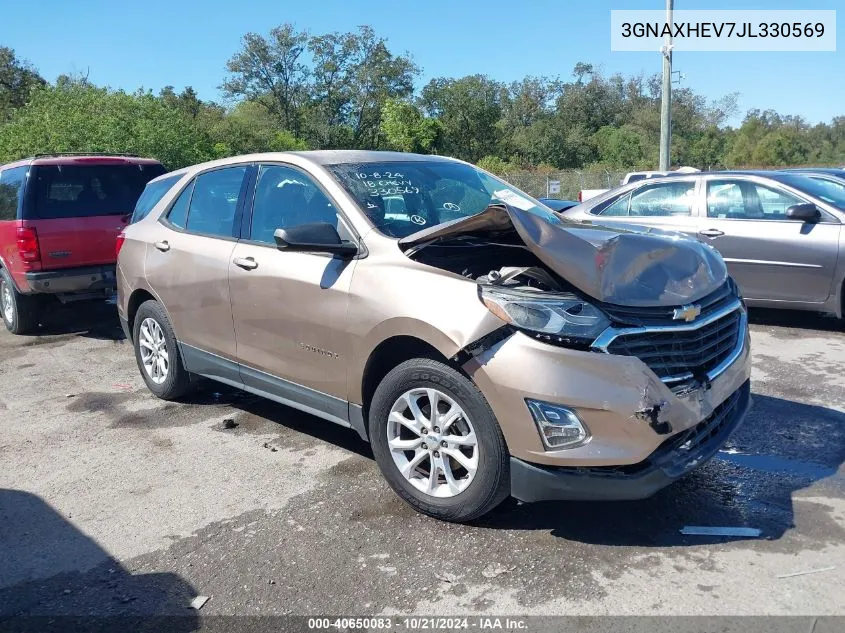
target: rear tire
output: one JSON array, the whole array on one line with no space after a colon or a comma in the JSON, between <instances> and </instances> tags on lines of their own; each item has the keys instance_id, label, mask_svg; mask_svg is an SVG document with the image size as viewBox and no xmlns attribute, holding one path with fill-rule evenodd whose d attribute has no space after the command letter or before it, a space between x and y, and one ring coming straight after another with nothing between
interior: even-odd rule
<instances>
[{"instance_id":1,"label":"rear tire","mask_svg":"<svg viewBox=\"0 0 845 633\"><path fill-rule=\"evenodd\" d=\"M0 313L7 329L15 335L30 334L37 329L39 322L38 313L39 297L19 293L15 287L10 275L6 269L0 269Z\"/></svg>"},{"instance_id":2,"label":"rear tire","mask_svg":"<svg viewBox=\"0 0 845 633\"><path fill-rule=\"evenodd\" d=\"M471 521L494 509L510 494L509 454L501 430L489 405L474 383L451 367L431 359L412 359L401 364L389 372L376 389L369 410L369 434L377 464L393 490L417 511L438 519L455 522ZM432 399L435 403L436 414L432 415Z\"/></svg>"},{"instance_id":3,"label":"rear tire","mask_svg":"<svg viewBox=\"0 0 845 633\"><path fill-rule=\"evenodd\" d=\"M133 344L137 363L142 376L150 391L159 398L166 400L175 400L184 395L192 386L191 375L185 368L174 332L164 309L157 301L148 300L139 307L135 315L133 326Z\"/></svg>"}]
</instances>

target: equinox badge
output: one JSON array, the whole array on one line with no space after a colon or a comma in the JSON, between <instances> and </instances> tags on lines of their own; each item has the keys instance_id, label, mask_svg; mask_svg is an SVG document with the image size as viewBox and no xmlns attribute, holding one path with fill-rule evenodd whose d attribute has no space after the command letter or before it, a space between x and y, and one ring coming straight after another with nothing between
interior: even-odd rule
<instances>
[{"instance_id":1,"label":"equinox badge","mask_svg":"<svg viewBox=\"0 0 845 633\"><path fill-rule=\"evenodd\" d=\"M673 312L673 320L683 320L687 322L692 322L701 314L701 307L698 305L688 304L690 305L685 305L679 308L675 308Z\"/></svg>"}]
</instances>

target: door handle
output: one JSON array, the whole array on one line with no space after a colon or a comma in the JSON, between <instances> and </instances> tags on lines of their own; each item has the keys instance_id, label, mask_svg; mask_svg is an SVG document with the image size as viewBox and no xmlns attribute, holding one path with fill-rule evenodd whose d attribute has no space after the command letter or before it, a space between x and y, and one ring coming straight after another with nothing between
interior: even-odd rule
<instances>
[{"instance_id":1,"label":"door handle","mask_svg":"<svg viewBox=\"0 0 845 633\"><path fill-rule=\"evenodd\" d=\"M237 266L246 270L253 270L258 267L258 263L251 257L243 258L237 257L233 259L233 263Z\"/></svg>"},{"instance_id":2,"label":"door handle","mask_svg":"<svg viewBox=\"0 0 845 633\"><path fill-rule=\"evenodd\" d=\"M170 246L168 242L166 241L161 241L154 244L155 248L162 252L166 252L170 250Z\"/></svg>"},{"instance_id":3,"label":"door handle","mask_svg":"<svg viewBox=\"0 0 845 633\"><path fill-rule=\"evenodd\" d=\"M717 229L705 229L701 231L700 230L699 234L709 238L713 238L718 237L724 235L724 232Z\"/></svg>"}]
</instances>

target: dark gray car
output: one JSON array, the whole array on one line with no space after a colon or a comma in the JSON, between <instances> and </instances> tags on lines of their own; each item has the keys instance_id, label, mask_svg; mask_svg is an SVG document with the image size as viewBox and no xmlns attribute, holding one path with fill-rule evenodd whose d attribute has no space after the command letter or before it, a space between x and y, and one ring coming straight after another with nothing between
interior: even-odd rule
<instances>
[{"instance_id":1,"label":"dark gray car","mask_svg":"<svg viewBox=\"0 0 845 633\"><path fill-rule=\"evenodd\" d=\"M791 172L714 172L675 176L639 182L618 188L563 213L566 218L610 225L633 224L679 232L714 247L720 252L749 305L829 312L843 318L843 282L845 278L845 258L839 254L845 249L845 184L834 178L813 178L807 174Z\"/></svg>"}]
</instances>

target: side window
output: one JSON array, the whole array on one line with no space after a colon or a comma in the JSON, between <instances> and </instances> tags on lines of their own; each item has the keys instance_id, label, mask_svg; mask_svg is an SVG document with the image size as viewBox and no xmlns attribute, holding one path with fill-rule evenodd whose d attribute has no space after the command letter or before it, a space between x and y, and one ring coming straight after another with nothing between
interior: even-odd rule
<instances>
[{"instance_id":1,"label":"side window","mask_svg":"<svg viewBox=\"0 0 845 633\"><path fill-rule=\"evenodd\" d=\"M251 230L251 240L274 244L274 234L277 229L318 222L328 223L338 228L338 215L334 206L318 186L307 176L293 168L277 165L261 165L258 176L253 206Z\"/></svg>"},{"instance_id":2,"label":"side window","mask_svg":"<svg viewBox=\"0 0 845 633\"><path fill-rule=\"evenodd\" d=\"M5 170L0 173L0 221L5 221L16 220L21 196L23 191L23 187L29 167L24 166Z\"/></svg>"},{"instance_id":3,"label":"side window","mask_svg":"<svg viewBox=\"0 0 845 633\"><path fill-rule=\"evenodd\" d=\"M778 220L787 220L786 211L790 206L803 202L798 198L790 194L748 181L732 181L712 180L707 183L707 214L709 218L732 219Z\"/></svg>"},{"instance_id":4,"label":"side window","mask_svg":"<svg viewBox=\"0 0 845 633\"><path fill-rule=\"evenodd\" d=\"M763 219L787 220L786 210L791 206L802 203L804 201L788 193L775 190L755 183L753 186L760 201L760 205L763 212Z\"/></svg>"},{"instance_id":5,"label":"side window","mask_svg":"<svg viewBox=\"0 0 845 633\"><path fill-rule=\"evenodd\" d=\"M190 200L186 230L190 232L222 237L233 237L235 220L240 192L247 166L239 166L220 169L204 173L198 176L195 181L193 194Z\"/></svg>"},{"instance_id":6,"label":"side window","mask_svg":"<svg viewBox=\"0 0 845 633\"><path fill-rule=\"evenodd\" d=\"M631 198L630 192L629 194L624 195L599 212L599 215L615 217L628 216L629 203Z\"/></svg>"},{"instance_id":7,"label":"side window","mask_svg":"<svg viewBox=\"0 0 845 633\"><path fill-rule=\"evenodd\" d=\"M145 218L165 195L181 177L181 175L177 175L154 182L148 184L136 203L130 223L133 224Z\"/></svg>"},{"instance_id":8,"label":"side window","mask_svg":"<svg viewBox=\"0 0 845 633\"><path fill-rule=\"evenodd\" d=\"M184 189L173 204L168 214L167 218L168 222L174 226L184 230L187 224L188 209L196 181L194 180Z\"/></svg>"},{"instance_id":9,"label":"side window","mask_svg":"<svg viewBox=\"0 0 845 633\"><path fill-rule=\"evenodd\" d=\"M691 216L695 194L695 181L679 181L668 183L662 183L644 186L632 193L629 211L629 216L659 217L680 216Z\"/></svg>"},{"instance_id":10,"label":"side window","mask_svg":"<svg viewBox=\"0 0 845 633\"><path fill-rule=\"evenodd\" d=\"M598 213L603 216L622 217L654 217L691 216L695 196L695 181L686 180L673 182L645 185L619 198Z\"/></svg>"}]
</instances>

